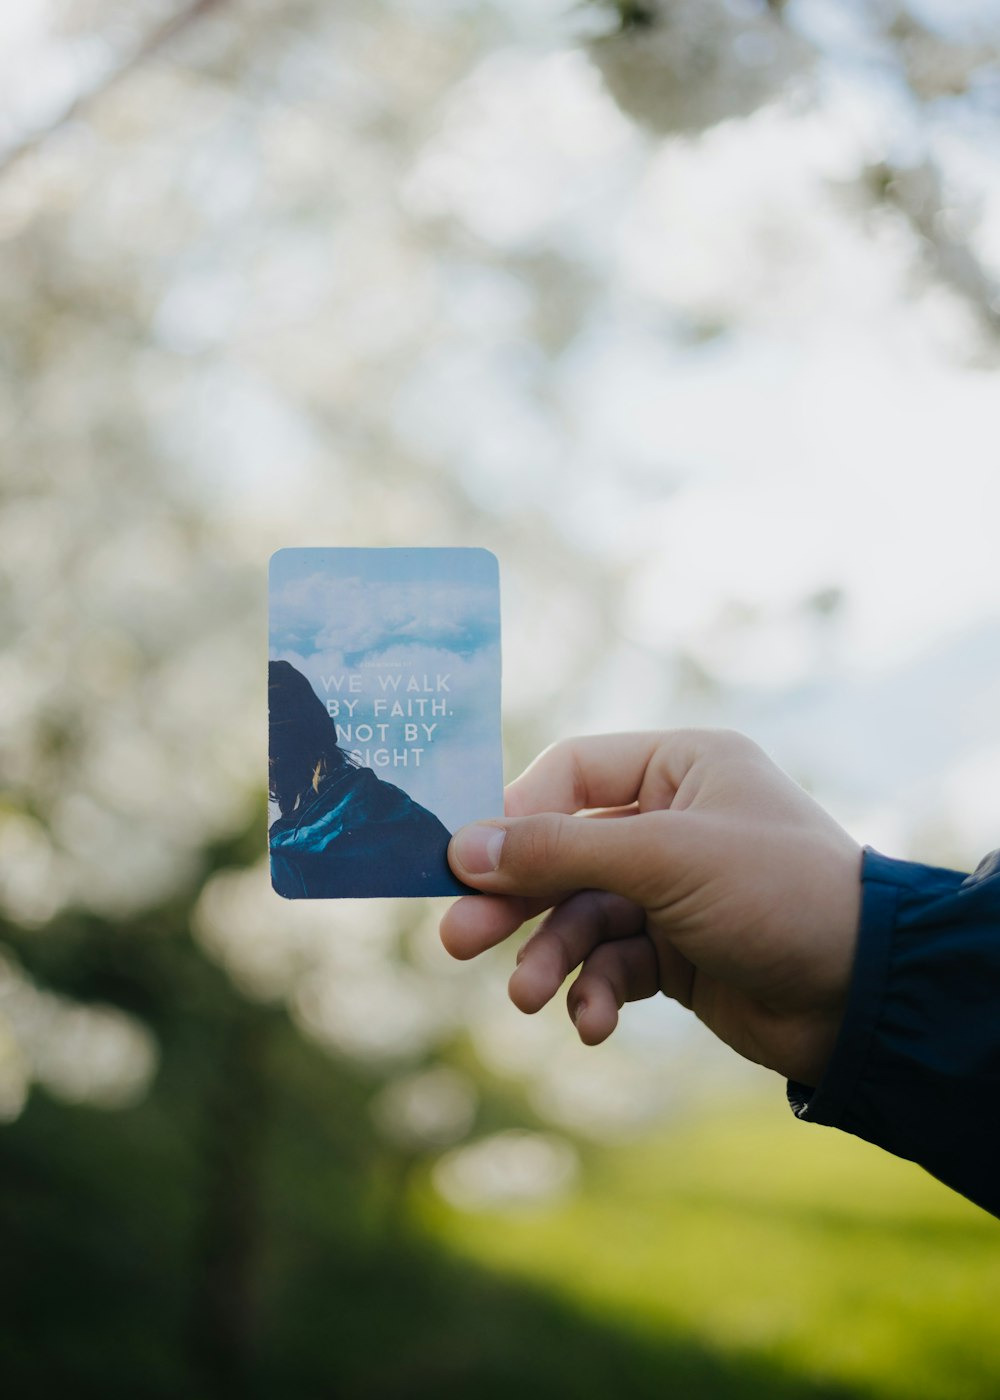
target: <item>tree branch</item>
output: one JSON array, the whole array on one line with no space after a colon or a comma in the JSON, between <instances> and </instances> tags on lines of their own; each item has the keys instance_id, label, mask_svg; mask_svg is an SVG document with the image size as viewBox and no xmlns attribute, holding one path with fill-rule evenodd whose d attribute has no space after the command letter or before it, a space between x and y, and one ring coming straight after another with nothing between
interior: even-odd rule
<instances>
[{"instance_id":1,"label":"tree branch","mask_svg":"<svg viewBox=\"0 0 1000 1400\"><path fill-rule=\"evenodd\" d=\"M895 169L883 163L865 171L868 188L880 199L898 211L907 221L920 240L931 268L938 278L972 306L986 329L994 336L1000 335L1000 287L985 268L967 242L951 234L940 214L948 202L940 173L929 157L910 169Z\"/></svg>"},{"instance_id":2,"label":"tree branch","mask_svg":"<svg viewBox=\"0 0 1000 1400\"><path fill-rule=\"evenodd\" d=\"M174 37L221 4L225 0L192 0L189 4L152 30L129 55L102 77L90 88L80 93L55 117L46 125L30 133L0 153L0 177L7 173L17 162L43 145L59 130L82 115L129 74L170 42Z\"/></svg>"}]
</instances>

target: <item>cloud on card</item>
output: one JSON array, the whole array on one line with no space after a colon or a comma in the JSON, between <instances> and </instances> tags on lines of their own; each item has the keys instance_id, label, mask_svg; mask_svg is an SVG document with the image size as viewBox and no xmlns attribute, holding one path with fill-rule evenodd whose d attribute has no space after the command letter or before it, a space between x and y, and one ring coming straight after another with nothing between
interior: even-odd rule
<instances>
[{"instance_id":1,"label":"cloud on card","mask_svg":"<svg viewBox=\"0 0 1000 1400\"><path fill-rule=\"evenodd\" d=\"M497 640L496 593L488 587L472 584L457 588L453 582L437 580L389 581L367 580L360 577L332 577L318 571L305 577L289 580L271 595L271 642L273 651L283 654L293 651L304 657L320 653L340 655L344 665L355 666L377 655L398 658L402 650L417 645L436 648L466 657Z\"/></svg>"}]
</instances>

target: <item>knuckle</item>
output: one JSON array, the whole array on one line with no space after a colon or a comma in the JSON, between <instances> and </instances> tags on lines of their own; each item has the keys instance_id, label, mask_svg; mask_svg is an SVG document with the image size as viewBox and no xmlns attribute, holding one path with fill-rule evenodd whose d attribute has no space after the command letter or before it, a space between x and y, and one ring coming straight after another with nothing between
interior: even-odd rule
<instances>
[{"instance_id":1,"label":"knuckle","mask_svg":"<svg viewBox=\"0 0 1000 1400\"><path fill-rule=\"evenodd\" d=\"M616 980L621 960L621 950L615 944L603 943L590 953L586 961L586 971L589 976L607 983L613 987Z\"/></svg>"},{"instance_id":2,"label":"knuckle","mask_svg":"<svg viewBox=\"0 0 1000 1400\"><path fill-rule=\"evenodd\" d=\"M719 758L747 758L764 753L759 744L740 730L726 727L684 729L677 733L687 747L689 760L693 761L703 755Z\"/></svg>"},{"instance_id":3,"label":"knuckle","mask_svg":"<svg viewBox=\"0 0 1000 1400\"><path fill-rule=\"evenodd\" d=\"M539 950L546 960L549 969L561 982L570 972L574 963L571 946L572 933L565 925L565 920L552 913L544 922L537 936Z\"/></svg>"},{"instance_id":4,"label":"knuckle","mask_svg":"<svg viewBox=\"0 0 1000 1400\"><path fill-rule=\"evenodd\" d=\"M587 803L587 784L581 763L579 740L575 737L568 737L553 743L544 751L542 758L555 771L568 774L571 783L574 807L581 808Z\"/></svg>"},{"instance_id":5,"label":"knuckle","mask_svg":"<svg viewBox=\"0 0 1000 1400\"><path fill-rule=\"evenodd\" d=\"M509 852L511 866L519 871L543 874L557 864L562 844L562 822L559 817L547 814L526 819L519 828L514 843L505 842L505 848L512 843L512 848Z\"/></svg>"},{"instance_id":6,"label":"knuckle","mask_svg":"<svg viewBox=\"0 0 1000 1400\"><path fill-rule=\"evenodd\" d=\"M759 744L743 732L733 729L723 729L718 731L720 746L735 755L748 756L759 754L763 752Z\"/></svg>"},{"instance_id":7,"label":"knuckle","mask_svg":"<svg viewBox=\"0 0 1000 1400\"><path fill-rule=\"evenodd\" d=\"M557 766L573 759L575 740L571 738L563 738L549 744L539 752L530 765L531 769L540 766Z\"/></svg>"},{"instance_id":8,"label":"knuckle","mask_svg":"<svg viewBox=\"0 0 1000 1400\"><path fill-rule=\"evenodd\" d=\"M554 974L559 983L563 982L572 970L575 964L573 955L564 935L557 933L554 939L554 944L551 954Z\"/></svg>"},{"instance_id":9,"label":"knuckle","mask_svg":"<svg viewBox=\"0 0 1000 1400\"><path fill-rule=\"evenodd\" d=\"M707 728L695 731L705 745L718 749L728 749L733 750L755 746L753 741L741 731L727 727Z\"/></svg>"}]
</instances>

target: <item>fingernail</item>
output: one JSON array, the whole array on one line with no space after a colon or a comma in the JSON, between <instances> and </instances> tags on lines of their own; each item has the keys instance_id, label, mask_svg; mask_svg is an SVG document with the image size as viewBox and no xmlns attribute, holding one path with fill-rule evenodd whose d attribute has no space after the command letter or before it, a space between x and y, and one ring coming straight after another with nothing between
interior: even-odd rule
<instances>
[{"instance_id":1,"label":"fingernail","mask_svg":"<svg viewBox=\"0 0 1000 1400\"><path fill-rule=\"evenodd\" d=\"M587 1007L587 1003L584 1001L579 1001L573 1011L573 1018L574 1024L578 1027L581 1019Z\"/></svg>"},{"instance_id":2,"label":"fingernail","mask_svg":"<svg viewBox=\"0 0 1000 1400\"><path fill-rule=\"evenodd\" d=\"M484 874L495 870L499 863L502 844L506 833L504 828L482 824L474 824L461 829L454 837L456 857L464 870L471 874Z\"/></svg>"}]
</instances>

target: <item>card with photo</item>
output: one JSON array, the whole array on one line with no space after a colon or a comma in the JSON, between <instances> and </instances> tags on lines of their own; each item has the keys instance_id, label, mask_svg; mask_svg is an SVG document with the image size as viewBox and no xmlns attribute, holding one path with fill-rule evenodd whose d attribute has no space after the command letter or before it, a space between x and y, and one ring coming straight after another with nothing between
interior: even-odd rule
<instances>
[{"instance_id":1,"label":"card with photo","mask_svg":"<svg viewBox=\"0 0 1000 1400\"><path fill-rule=\"evenodd\" d=\"M503 815L500 713L500 633L498 564L494 554L479 548L300 548L281 548L271 558L269 576L269 842L273 888L285 898L401 897L471 893L449 870L445 852L452 832L470 821Z\"/></svg>"}]
</instances>

